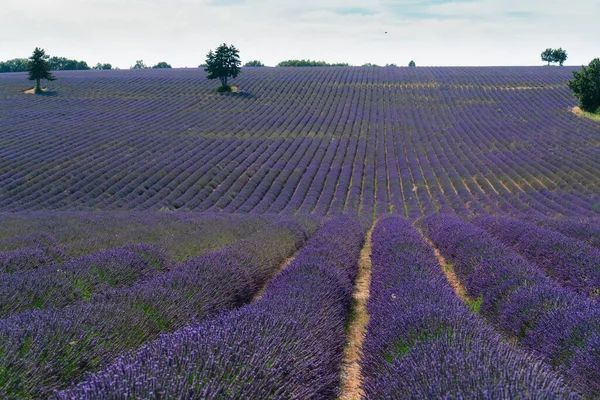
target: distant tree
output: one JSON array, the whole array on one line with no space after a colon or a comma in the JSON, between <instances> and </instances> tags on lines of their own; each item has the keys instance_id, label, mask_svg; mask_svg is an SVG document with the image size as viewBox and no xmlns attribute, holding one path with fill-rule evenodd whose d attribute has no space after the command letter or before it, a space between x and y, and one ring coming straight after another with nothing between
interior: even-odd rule
<instances>
[{"instance_id":1,"label":"distant tree","mask_svg":"<svg viewBox=\"0 0 600 400\"><path fill-rule=\"evenodd\" d=\"M20 58L8 60L4 62L0 62L0 73L11 72L24 72L28 70L28 59Z\"/></svg>"},{"instance_id":2,"label":"distant tree","mask_svg":"<svg viewBox=\"0 0 600 400\"><path fill-rule=\"evenodd\" d=\"M411 60L408 65L410 67L416 67L416 63L412 60Z\"/></svg>"},{"instance_id":3,"label":"distant tree","mask_svg":"<svg viewBox=\"0 0 600 400\"><path fill-rule=\"evenodd\" d=\"M221 87L224 89L229 89L228 82L228 77L236 78L241 71L240 67L241 63L239 56L239 51L234 45L228 46L224 43L213 52L211 49L207 55L206 62L207 66L204 70L208 73L207 79L219 79L221 82Z\"/></svg>"},{"instance_id":4,"label":"distant tree","mask_svg":"<svg viewBox=\"0 0 600 400\"><path fill-rule=\"evenodd\" d=\"M137 60L134 66L130 67L130 69L145 69L150 68L145 64L144 64L143 60Z\"/></svg>"},{"instance_id":5,"label":"distant tree","mask_svg":"<svg viewBox=\"0 0 600 400\"><path fill-rule=\"evenodd\" d=\"M379 67L379 65L371 63L366 63L361 66L363 67Z\"/></svg>"},{"instance_id":6,"label":"distant tree","mask_svg":"<svg viewBox=\"0 0 600 400\"><path fill-rule=\"evenodd\" d=\"M262 62L257 60L252 60L254 61L250 61L245 64L244 63L244 67L263 67L265 66Z\"/></svg>"},{"instance_id":7,"label":"distant tree","mask_svg":"<svg viewBox=\"0 0 600 400\"><path fill-rule=\"evenodd\" d=\"M564 63L568 57L566 51L561 48L557 49L555 49L552 54L554 62L558 62L561 67Z\"/></svg>"},{"instance_id":8,"label":"distant tree","mask_svg":"<svg viewBox=\"0 0 600 400\"><path fill-rule=\"evenodd\" d=\"M51 70L89 70L90 68L85 61L80 61L76 60L68 59L64 57L51 57L49 60Z\"/></svg>"},{"instance_id":9,"label":"distant tree","mask_svg":"<svg viewBox=\"0 0 600 400\"><path fill-rule=\"evenodd\" d=\"M49 56L45 54L45 51L36 47L32 55L29 59L28 66L29 77L27 78L30 80L36 80L36 85L34 91L37 93L41 91L40 80L45 79L49 81L55 80L55 77L51 74L50 70L50 66L48 60Z\"/></svg>"},{"instance_id":10,"label":"distant tree","mask_svg":"<svg viewBox=\"0 0 600 400\"><path fill-rule=\"evenodd\" d=\"M103 64L101 63L97 63L93 68L93 69L98 70L110 70L112 69L112 65L108 63Z\"/></svg>"},{"instance_id":11,"label":"distant tree","mask_svg":"<svg viewBox=\"0 0 600 400\"><path fill-rule=\"evenodd\" d=\"M549 66L551 62L554 62L554 50L550 48L547 48L546 50L541 53L541 57L542 61L548 62L548 64Z\"/></svg>"},{"instance_id":12,"label":"distant tree","mask_svg":"<svg viewBox=\"0 0 600 400\"><path fill-rule=\"evenodd\" d=\"M163 61L164 62L160 62L152 67L154 69L171 68L172 68L171 65Z\"/></svg>"},{"instance_id":13,"label":"distant tree","mask_svg":"<svg viewBox=\"0 0 600 400\"><path fill-rule=\"evenodd\" d=\"M324 61L320 61L306 60L289 60L283 61L277 64L277 67L345 67L350 65L347 63L328 63Z\"/></svg>"},{"instance_id":14,"label":"distant tree","mask_svg":"<svg viewBox=\"0 0 600 400\"><path fill-rule=\"evenodd\" d=\"M397 64L393 63L389 64L386 64L386 67L397 67Z\"/></svg>"},{"instance_id":15,"label":"distant tree","mask_svg":"<svg viewBox=\"0 0 600 400\"><path fill-rule=\"evenodd\" d=\"M573 75L574 79L568 82L568 86L572 90L579 101L579 105L582 110L589 112L596 113L600 112L600 58L594 58L587 67L583 66L582 67L581 71L573 71Z\"/></svg>"}]
</instances>

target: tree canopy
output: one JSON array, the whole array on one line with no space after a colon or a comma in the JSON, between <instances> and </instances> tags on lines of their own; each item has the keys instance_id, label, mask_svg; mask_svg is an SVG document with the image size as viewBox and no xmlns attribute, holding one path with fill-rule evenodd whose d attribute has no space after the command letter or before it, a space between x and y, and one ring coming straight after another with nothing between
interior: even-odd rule
<instances>
[{"instance_id":1,"label":"tree canopy","mask_svg":"<svg viewBox=\"0 0 600 400\"><path fill-rule=\"evenodd\" d=\"M411 60L408 65L410 67L416 67L416 63L412 60Z\"/></svg>"},{"instance_id":2,"label":"tree canopy","mask_svg":"<svg viewBox=\"0 0 600 400\"><path fill-rule=\"evenodd\" d=\"M257 60L252 60L254 61L250 61L245 64L244 63L244 67L263 67L265 66L262 62Z\"/></svg>"},{"instance_id":3,"label":"tree canopy","mask_svg":"<svg viewBox=\"0 0 600 400\"><path fill-rule=\"evenodd\" d=\"M103 64L101 63L97 63L93 68L93 69L98 70L110 70L112 69L112 65L108 63Z\"/></svg>"},{"instance_id":4,"label":"tree canopy","mask_svg":"<svg viewBox=\"0 0 600 400\"><path fill-rule=\"evenodd\" d=\"M559 63L560 66L562 66L568 57L566 51L561 48L557 49L548 48L541 53L541 57L542 61L547 62L549 66L551 62L552 63Z\"/></svg>"},{"instance_id":5,"label":"tree canopy","mask_svg":"<svg viewBox=\"0 0 600 400\"><path fill-rule=\"evenodd\" d=\"M55 77L51 74L50 69L50 65L48 61L49 56L45 54L45 51L36 47L32 55L29 59L28 64L29 80L35 80L36 82L35 91L36 93L41 91L40 80L45 79L49 81L55 80Z\"/></svg>"},{"instance_id":6,"label":"tree canopy","mask_svg":"<svg viewBox=\"0 0 600 400\"><path fill-rule=\"evenodd\" d=\"M153 66L152 68L155 69L172 68L172 66L166 62L162 61Z\"/></svg>"},{"instance_id":7,"label":"tree canopy","mask_svg":"<svg viewBox=\"0 0 600 400\"><path fill-rule=\"evenodd\" d=\"M63 57L52 57L47 59L50 70L89 70L90 68L85 61L74 60ZM0 62L0 73L7 72L23 72L28 71L29 62L28 59L20 58Z\"/></svg>"},{"instance_id":8,"label":"tree canopy","mask_svg":"<svg viewBox=\"0 0 600 400\"><path fill-rule=\"evenodd\" d=\"M142 61L144 60L137 60L135 64L134 65L129 68L131 69L145 69L150 68Z\"/></svg>"},{"instance_id":9,"label":"tree canopy","mask_svg":"<svg viewBox=\"0 0 600 400\"><path fill-rule=\"evenodd\" d=\"M206 57L206 68L204 69L208 74L207 78L211 80L214 79L219 79L221 82L222 88L228 88L228 78L236 78L241 71L241 61L239 57L239 51L233 44L229 46L223 42L214 52L210 50Z\"/></svg>"},{"instance_id":10,"label":"tree canopy","mask_svg":"<svg viewBox=\"0 0 600 400\"><path fill-rule=\"evenodd\" d=\"M349 63L328 63L324 61L308 60L301 59L303 60L289 60L283 61L277 64L277 67L340 67L349 66Z\"/></svg>"},{"instance_id":11,"label":"tree canopy","mask_svg":"<svg viewBox=\"0 0 600 400\"><path fill-rule=\"evenodd\" d=\"M24 72L28 70L28 59L24 58L18 58L0 62L0 73L11 72Z\"/></svg>"},{"instance_id":12,"label":"tree canopy","mask_svg":"<svg viewBox=\"0 0 600 400\"><path fill-rule=\"evenodd\" d=\"M564 63L568 57L566 51L561 48L553 50L553 56L554 62L558 62L561 67Z\"/></svg>"},{"instance_id":13,"label":"tree canopy","mask_svg":"<svg viewBox=\"0 0 600 400\"><path fill-rule=\"evenodd\" d=\"M89 70L90 68L86 62L82 61L74 60L63 57L52 57L49 59L50 69L53 70Z\"/></svg>"},{"instance_id":14,"label":"tree canopy","mask_svg":"<svg viewBox=\"0 0 600 400\"><path fill-rule=\"evenodd\" d=\"M573 71L573 80L569 81L568 85L578 99L580 108L585 111L595 113L600 112L600 58L594 58L587 67L583 66L582 67L581 71Z\"/></svg>"}]
</instances>

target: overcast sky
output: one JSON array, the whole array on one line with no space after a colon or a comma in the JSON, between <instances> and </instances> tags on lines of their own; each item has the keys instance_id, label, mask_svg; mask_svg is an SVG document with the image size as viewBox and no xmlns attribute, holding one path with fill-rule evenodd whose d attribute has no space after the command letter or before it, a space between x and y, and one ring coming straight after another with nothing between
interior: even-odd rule
<instances>
[{"instance_id":1,"label":"overcast sky","mask_svg":"<svg viewBox=\"0 0 600 400\"><path fill-rule=\"evenodd\" d=\"M312 59L360 65L366 63L407 65L412 58L418 66L491 65L542 65L539 54L548 47L566 49L568 53L567 65L586 65L600 54L600 0L369 0L44 0L0 0L0 60L29 56L36 46L44 48L48 54L87 61L91 65L101 62L127 69L139 59L150 65L164 60L174 67L194 67L203 62L208 51L223 42L236 44L243 62L257 59L269 66L286 59Z\"/></svg>"}]
</instances>

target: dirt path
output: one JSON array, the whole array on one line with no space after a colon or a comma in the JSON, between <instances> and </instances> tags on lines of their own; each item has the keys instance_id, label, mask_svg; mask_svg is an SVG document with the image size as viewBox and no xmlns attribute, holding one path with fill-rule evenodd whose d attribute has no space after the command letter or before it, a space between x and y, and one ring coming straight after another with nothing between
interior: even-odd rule
<instances>
[{"instance_id":1,"label":"dirt path","mask_svg":"<svg viewBox=\"0 0 600 400\"><path fill-rule=\"evenodd\" d=\"M278 275L280 273L292 262L295 257L297 253L295 253L295 254L288 258L281 264L276 272L273 276L274 277ZM264 294L266 290L269 283L270 283L272 279L271 277L264 285L254 296L252 299L252 303L260 299Z\"/></svg>"},{"instance_id":2,"label":"dirt path","mask_svg":"<svg viewBox=\"0 0 600 400\"><path fill-rule=\"evenodd\" d=\"M344 358L342 364L341 384L342 388L339 398L341 400L356 400L360 399L362 392L361 385L362 381L359 361L369 316L367 312L366 305L369 295L371 276L371 238L375 223L367 234L364 246L361 251L359 262L359 269L354 288L353 299L353 304L350 316L349 324L346 334L346 347L344 353Z\"/></svg>"},{"instance_id":3,"label":"dirt path","mask_svg":"<svg viewBox=\"0 0 600 400\"><path fill-rule=\"evenodd\" d=\"M472 312L478 312L481 304L481 300L475 299L469 297L465 288L459 280L454 271L451 264L449 264L439 251L430 240L423 236L424 239L427 243L433 250L449 283L458 297L467 304Z\"/></svg>"}]
</instances>

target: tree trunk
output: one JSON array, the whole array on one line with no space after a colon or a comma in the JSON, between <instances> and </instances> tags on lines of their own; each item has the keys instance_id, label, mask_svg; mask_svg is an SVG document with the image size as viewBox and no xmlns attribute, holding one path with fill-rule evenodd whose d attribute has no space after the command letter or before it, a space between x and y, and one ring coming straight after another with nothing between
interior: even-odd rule
<instances>
[{"instance_id":1,"label":"tree trunk","mask_svg":"<svg viewBox=\"0 0 600 400\"><path fill-rule=\"evenodd\" d=\"M37 78L36 81L36 88L35 86L34 92L38 92L41 91L40 82L40 78Z\"/></svg>"}]
</instances>

